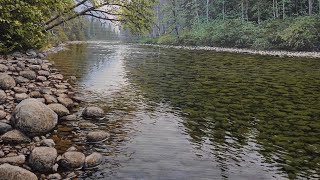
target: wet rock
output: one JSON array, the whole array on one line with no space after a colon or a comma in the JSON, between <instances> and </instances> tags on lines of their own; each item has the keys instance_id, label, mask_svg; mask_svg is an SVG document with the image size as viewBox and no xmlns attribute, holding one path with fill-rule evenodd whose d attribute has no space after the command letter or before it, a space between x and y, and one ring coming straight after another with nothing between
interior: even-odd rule
<instances>
[{"instance_id":1,"label":"wet rock","mask_svg":"<svg viewBox=\"0 0 320 180\"><path fill-rule=\"evenodd\" d=\"M6 72L8 69L8 67L2 64L0 64L0 72Z\"/></svg>"},{"instance_id":2,"label":"wet rock","mask_svg":"<svg viewBox=\"0 0 320 180\"><path fill-rule=\"evenodd\" d=\"M61 96L57 98L58 101L66 107L69 108L74 106L73 101L69 98L65 97L61 97Z\"/></svg>"},{"instance_id":3,"label":"wet rock","mask_svg":"<svg viewBox=\"0 0 320 180\"><path fill-rule=\"evenodd\" d=\"M45 139L40 142L40 143L42 146L53 147L55 146L55 142L51 139Z\"/></svg>"},{"instance_id":4,"label":"wet rock","mask_svg":"<svg viewBox=\"0 0 320 180\"><path fill-rule=\"evenodd\" d=\"M28 83L30 80L21 76L19 76L15 78L16 82L19 84L24 83Z\"/></svg>"},{"instance_id":5,"label":"wet rock","mask_svg":"<svg viewBox=\"0 0 320 180\"><path fill-rule=\"evenodd\" d=\"M60 117L65 116L70 114L69 110L64 106L61 104L56 103L52 104L49 104L48 107L52 110Z\"/></svg>"},{"instance_id":6,"label":"wet rock","mask_svg":"<svg viewBox=\"0 0 320 180\"><path fill-rule=\"evenodd\" d=\"M79 152L65 152L62 156L59 162L59 165L67 169L75 169L82 168L83 165L85 161L85 155L83 153Z\"/></svg>"},{"instance_id":7,"label":"wet rock","mask_svg":"<svg viewBox=\"0 0 320 180\"><path fill-rule=\"evenodd\" d=\"M9 164L2 164L4 165L0 165L0 179L3 180L38 180L37 176L33 173L27 170L17 166L13 166Z\"/></svg>"},{"instance_id":8,"label":"wet rock","mask_svg":"<svg viewBox=\"0 0 320 180\"><path fill-rule=\"evenodd\" d=\"M103 109L102 109L98 107L88 107L84 109L83 114L82 112L83 117L88 118L100 118L104 117L104 113Z\"/></svg>"},{"instance_id":9,"label":"wet rock","mask_svg":"<svg viewBox=\"0 0 320 180\"><path fill-rule=\"evenodd\" d=\"M11 120L12 125L16 128L27 134L31 137L44 134L50 131L56 126L58 121L58 117L57 114L44 104L40 102L35 99L26 99L19 103L16 107L13 113Z\"/></svg>"},{"instance_id":10,"label":"wet rock","mask_svg":"<svg viewBox=\"0 0 320 180\"><path fill-rule=\"evenodd\" d=\"M30 80L35 80L37 76L35 72L30 70L25 70L27 71L22 71L20 72L20 76L21 76Z\"/></svg>"},{"instance_id":11,"label":"wet rock","mask_svg":"<svg viewBox=\"0 0 320 180\"><path fill-rule=\"evenodd\" d=\"M0 134L3 134L11 130L12 130L11 124L10 126L9 124L0 122Z\"/></svg>"},{"instance_id":12,"label":"wet rock","mask_svg":"<svg viewBox=\"0 0 320 180\"><path fill-rule=\"evenodd\" d=\"M0 88L4 90L7 90L12 88L17 85L16 84L16 83L14 79L9 75L4 73L0 73Z\"/></svg>"},{"instance_id":13,"label":"wet rock","mask_svg":"<svg viewBox=\"0 0 320 180\"><path fill-rule=\"evenodd\" d=\"M41 172L51 172L52 170L52 168L55 163L55 161L57 157L57 151L55 148L49 147L37 147L32 150L32 151L29 158L29 164L33 170Z\"/></svg>"},{"instance_id":14,"label":"wet rock","mask_svg":"<svg viewBox=\"0 0 320 180\"><path fill-rule=\"evenodd\" d=\"M21 132L17 130L12 130L10 131L9 131L2 135L1 138L4 143L24 143L32 141L25 135Z\"/></svg>"},{"instance_id":15,"label":"wet rock","mask_svg":"<svg viewBox=\"0 0 320 180\"><path fill-rule=\"evenodd\" d=\"M20 156L15 156L0 158L0 164L9 163L7 164L16 165L21 165L25 163L26 159L24 155L18 155Z\"/></svg>"},{"instance_id":16,"label":"wet rock","mask_svg":"<svg viewBox=\"0 0 320 180\"><path fill-rule=\"evenodd\" d=\"M46 95L45 93L44 98L47 104L57 103L58 101L54 96L47 94Z\"/></svg>"},{"instance_id":17,"label":"wet rock","mask_svg":"<svg viewBox=\"0 0 320 180\"><path fill-rule=\"evenodd\" d=\"M19 94L15 94L15 98L16 102L20 102L30 97L25 93L21 93Z\"/></svg>"},{"instance_id":18,"label":"wet rock","mask_svg":"<svg viewBox=\"0 0 320 180\"><path fill-rule=\"evenodd\" d=\"M28 90L26 88L22 87L14 87L13 90L17 93L27 93Z\"/></svg>"},{"instance_id":19,"label":"wet rock","mask_svg":"<svg viewBox=\"0 0 320 180\"><path fill-rule=\"evenodd\" d=\"M70 115L68 115L61 118L61 120L68 121L75 121L77 118L78 117L74 114Z\"/></svg>"},{"instance_id":20,"label":"wet rock","mask_svg":"<svg viewBox=\"0 0 320 180\"><path fill-rule=\"evenodd\" d=\"M94 128L98 128L98 126L92 123L86 122L81 122L83 123L79 123L79 127L83 129L89 128L88 129Z\"/></svg>"},{"instance_id":21,"label":"wet rock","mask_svg":"<svg viewBox=\"0 0 320 180\"><path fill-rule=\"evenodd\" d=\"M105 140L110 137L110 134L104 131L98 130L100 131L96 131L90 132L87 134L87 141L90 142L100 142Z\"/></svg>"},{"instance_id":22,"label":"wet rock","mask_svg":"<svg viewBox=\"0 0 320 180\"><path fill-rule=\"evenodd\" d=\"M6 93L2 90L0 90L0 104L2 104L6 102L7 97Z\"/></svg>"},{"instance_id":23,"label":"wet rock","mask_svg":"<svg viewBox=\"0 0 320 180\"><path fill-rule=\"evenodd\" d=\"M48 175L47 179L52 180L58 180L62 179L61 175L58 173L54 173L56 174L52 174Z\"/></svg>"},{"instance_id":24,"label":"wet rock","mask_svg":"<svg viewBox=\"0 0 320 180\"><path fill-rule=\"evenodd\" d=\"M99 165L103 162L103 156L99 153L92 153L92 154L86 157L85 162L85 168L91 168L95 167Z\"/></svg>"},{"instance_id":25,"label":"wet rock","mask_svg":"<svg viewBox=\"0 0 320 180\"><path fill-rule=\"evenodd\" d=\"M5 111L1 110L0 111L0 119L4 119L6 116L7 115Z\"/></svg>"}]
</instances>

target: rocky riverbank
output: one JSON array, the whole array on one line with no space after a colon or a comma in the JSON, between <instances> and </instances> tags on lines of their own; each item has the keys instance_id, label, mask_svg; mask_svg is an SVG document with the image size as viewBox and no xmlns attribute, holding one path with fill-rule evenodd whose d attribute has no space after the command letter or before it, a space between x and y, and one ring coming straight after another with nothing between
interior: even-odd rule
<instances>
[{"instance_id":1,"label":"rocky riverbank","mask_svg":"<svg viewBox=\"0 0 320 180\"><path fill-rule=\"evenodd\" d=\"M269 51L255 50L249 49L229 48L218 47L202 46L179 46L167 45L147 44L140 44L142 45L155 47L166 48L178 49L191 50L200 50L211 51L222 52L235 53L242 54L261 55L271 56L284 57L293 57L312 58L320 58L320 52L300 52L280 51Z\"/></svg>"},{"instance_id":2,"label":"rocky riverbank","mask_svg":"<svg viewBox=\"0 0 320 180\"><path fill-rule=\"evenodd\" d=\"M46 60L46 53L41 53L31 50L24 53L17 52L6 56L0 56L0 179L12 180L55 179L69 179L77 176L76 170L96 167L104 161L104 157L100 154L95 152L86 155L78 151L75 147L71 147L65 152L59 154L55 148L55 143L53 139L50 139L51 134L56 131L58 123L64 121L76 121L79 115L83 118L87 118L92 119L104 117L104 111L98 107L86 107L83 112L76 112L76 107L82 102L82 98L78 96L73 84L77 79L73 77L66 78L55 69L53 63ZM94 131L87 134L87 141L91 143L106 140L109 136L108 132L101 131ZM50 52L55 52L62 50L63 46L60 46Z\"/></svg>"}]
</instances>

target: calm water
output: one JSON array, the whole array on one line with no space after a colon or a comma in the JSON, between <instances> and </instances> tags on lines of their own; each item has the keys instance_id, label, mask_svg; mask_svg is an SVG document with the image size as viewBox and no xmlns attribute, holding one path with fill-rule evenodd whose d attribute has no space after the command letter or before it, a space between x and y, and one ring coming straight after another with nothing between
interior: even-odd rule
<instances>
[{"instance_id":1,"label":"calm water","mask_svg":"<svg viewBox=\"0 0 320 180\"><path fill-rule=\"evenodd\" d=\"M107 113L106 120L92 122L112 134L111 140L98 144L86 144L84 140L85 134L91 129L81 129L77 124L88 121L80 119L76 122L66 122L59 126L59 132L54 135L60 152L74 144L85 152L98 151L105 155L107 160L99 169L86 172L81 179L254 179L320 179L320 63L319 59L303 59L240 55L205 51L194 51L158 48L102 42L92 42L85 45L72 45L69 50L61 52L52 56L57 68L67 77L73 75L78 76L80 91L88 102L81 105L84 107L88 104L97 104L105 109Z\"/></svg>"}]
</instances>

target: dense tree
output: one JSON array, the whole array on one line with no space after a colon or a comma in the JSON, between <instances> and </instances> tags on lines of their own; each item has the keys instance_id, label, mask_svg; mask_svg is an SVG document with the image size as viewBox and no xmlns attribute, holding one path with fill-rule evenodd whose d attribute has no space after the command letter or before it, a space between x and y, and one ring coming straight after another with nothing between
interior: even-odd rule
<instances>
[{"instance_id":1,"label":"dense tree","mask_svg":"<svg viewBox=\"0 0 320 180\"><path fill-rule=\"evenodd\" d=\"M36 47L42 47L45 43L47 35L55 28L66 24L70 21L85 16L90 16L98 19L104 21L119 22L123 26L130 29L135 32L142 32L148 30L153 19L153 13L152 9L155 2L154 0L136 0L134 1L118 0L68 0L61 1L57 0L4 0L0 0L0 29L1 33L0 38L0 52L11 51L16 49Z\"/></svg>"}]
</instances>

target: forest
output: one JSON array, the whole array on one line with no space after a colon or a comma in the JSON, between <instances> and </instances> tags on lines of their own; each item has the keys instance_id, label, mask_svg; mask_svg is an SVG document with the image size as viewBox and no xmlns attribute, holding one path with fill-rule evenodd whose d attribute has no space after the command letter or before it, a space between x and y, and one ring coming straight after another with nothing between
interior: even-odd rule
<instances>
[{"instance_id":1,"label":"forest","mask_svg":"<svg viewBox=\"0 0 320 180\"><path fill-rule=\"evenodd\" d=\"M160 0L154 8L155 16L155 21L149 34L140 41L146 43L151 43L181 45L200 45L224 47L228 47L247 48L263 50L275 50L310 51L314 50L318 51L320 47L320 23L319 19L320 9L320 0L221 0Z\"/></svg>"}]
</instances>

